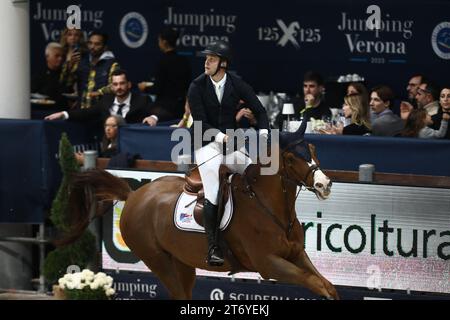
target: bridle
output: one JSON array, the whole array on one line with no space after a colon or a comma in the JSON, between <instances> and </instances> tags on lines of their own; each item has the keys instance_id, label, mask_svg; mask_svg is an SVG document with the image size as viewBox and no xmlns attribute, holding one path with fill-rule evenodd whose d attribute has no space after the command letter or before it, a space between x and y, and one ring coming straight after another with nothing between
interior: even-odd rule
<instances>
[{"instance_id":1,"label":"bridle","mask_svg":"<svg viewBox=\"0 0 450 320\"><path fill-rule=\"evenodd\" d=\"M283 161L283 166L280 170L279 174L283 190L285 201L285 215L289 224L285 227L281 220L262 202L260 198L253 190L247 176L244 174L246 185L244 193L248 195L250 199L255 199L266 214L268 214L272 219L286 234L288 238L295 222L296 217L294 208L297 199L302 188L312 191L315 193L317 192L313 186L308 188L306 182L311 174L313 174L321 168L315 164L310 165L308 164L309 168L304 178L297 181L289 177L287 169L292 167L290 161L286 167L286 162L285 157L282 155ZM286 185L286 181L296 186L301 185L294 199L292 207L288 208L287 205L288 201L288 197ZM282 154L292 147L304 141L300 139L291 143L282 150Z\"/></svg>"},{"instance_id":2,"label":"bridle","mask_svg":"<svg viewBox=\"0 0 450 320\"><path fill-rule=\"evenodd\" d=\"M316 193L317 191L313 186L309 187L307 184L308 178L312 174L314 178L314 175L316 171L320 170L320 166L315 163L311 165L307 162L309 168L305 175L303 179L296 180L289 177L289 172L287 171L292 169L292 162L288 162L286 166L286 160L284 156L282 156L283 162L283 167L280 174L283 179L292 183L296 185L300 185L300 187ZM304 141L304 139L299 139L289 144L282 150L282 155L286 152L291 148Z\"/></svg>"}]
</instances>

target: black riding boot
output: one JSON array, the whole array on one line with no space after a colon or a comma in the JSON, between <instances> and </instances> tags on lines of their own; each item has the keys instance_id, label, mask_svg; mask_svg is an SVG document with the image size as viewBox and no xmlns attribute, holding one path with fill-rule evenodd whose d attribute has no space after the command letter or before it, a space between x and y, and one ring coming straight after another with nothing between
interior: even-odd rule
<instances>
[{"instance_id":1,"label":"black riding boot","mask_svg":"<svg viewBox=\"0 0 450 320\"><path fill-rule=\"evenodd\" d=\"M219 266L223 265L224 261L223 254L218 244L218 219L217 215L218 207L205 199L204 201L203 218L203 222L207 236L208 246L208 250L207 263L212 266Z\"/></svg>"}]
</instances>

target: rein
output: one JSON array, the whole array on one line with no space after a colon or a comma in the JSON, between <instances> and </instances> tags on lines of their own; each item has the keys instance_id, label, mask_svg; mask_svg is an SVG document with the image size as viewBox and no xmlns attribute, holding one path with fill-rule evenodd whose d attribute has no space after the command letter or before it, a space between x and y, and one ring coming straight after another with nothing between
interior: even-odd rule
<instances>
[{"instance_id":1,"label":"rein","mask_svg":"<svg viewBox=\"0 0 450 320\"><path fill-rule=\"evenodd\" d=\"M248 195L250 199L255 199L260 207L263 209L263 212L269 215L275 223L277 225L286 233L288 238L292 230L296 217L294 207L299 194L303 187L308 190L315 192L317 191L312 187L308 187L306 183L310 175L315 173L317 170L321 170L319 166L315 164L310 166L304 178L300 180L300 188L297 193L294 199L293 204L289 209L288 206L288 198L287 189L285 183L287 182L298 186L298 182L288 176L287 169L293 166L290 164L286 165L284 156L283 159L283 167L279 171L279 175L281 180L285 201L285 213L288 223L286 227L279 218L263 203L258 195L253 190L250 182L247 176L244 174L246 185L244 193ZM298 143L304 139L294 142L290 144L282 151L283 153L289 148L293 145ZM294 212L294 214L290 213Z\"/></svg>"}]
</instances>

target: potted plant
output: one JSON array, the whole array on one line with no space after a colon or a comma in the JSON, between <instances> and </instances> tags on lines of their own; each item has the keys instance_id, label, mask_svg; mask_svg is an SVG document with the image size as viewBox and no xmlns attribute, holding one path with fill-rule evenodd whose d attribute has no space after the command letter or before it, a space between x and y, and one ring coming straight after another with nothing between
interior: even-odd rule
<instances>
[{"instance_id":1,"label":"potted plant","mask_svg":"<svg viewBox=\"0 0 450 320\"><path fill-rule=\"evenodd\" d=\"M113 278L102 272L95 273L87 269L85 269L80 272L70 273L66 274L58 280L58 284L55 289L55 296L57 299L78 300L112 300L115 294L115 289L112 288L113 282Z\"/></svg>"}]
</instances>

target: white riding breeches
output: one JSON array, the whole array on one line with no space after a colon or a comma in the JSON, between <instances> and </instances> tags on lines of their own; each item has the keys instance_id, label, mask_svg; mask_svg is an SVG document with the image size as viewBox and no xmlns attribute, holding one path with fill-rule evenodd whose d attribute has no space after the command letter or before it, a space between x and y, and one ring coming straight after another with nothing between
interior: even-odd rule
<instances>
[{"instance_id":1,"label":"white riding breeches","mask_svg":"<svg viewBox=\"0 0 450 320\"><path fill-rule=\"evenodd\" d=\"M250 158L244 153L246 153L245 146L239 150L224 156L222 153L222 144L216 142L212 142L207 145L195 151L196 164L199 165L199 172L203 183L205 198L213 204L218 205L219 179L219 169L221 164L225 164L232 172L236 173L243 174L245 170L252 162Z\"/></svg>"}]
</instances>

